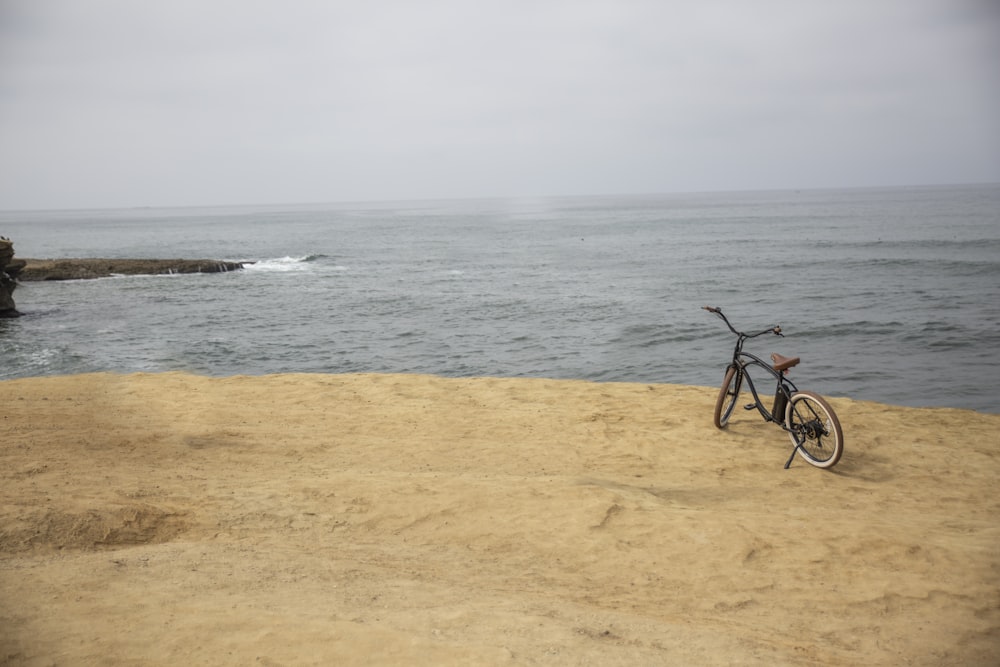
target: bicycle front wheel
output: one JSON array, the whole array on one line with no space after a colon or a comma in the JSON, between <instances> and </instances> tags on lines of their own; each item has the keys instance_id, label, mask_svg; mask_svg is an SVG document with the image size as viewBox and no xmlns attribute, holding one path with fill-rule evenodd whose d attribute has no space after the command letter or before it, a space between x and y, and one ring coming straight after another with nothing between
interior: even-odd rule
<instances>
[{"instance_id":1,"label":"bicycle front wheel","mask_svg":"<svg viewBox=\"0 0 1000 667\"><path fill-rule=\"evenodd\" d=\"M735 366L728 366L716 403L714 411L714 423L717 428L722 429L726 427L735 407L742 384L742 372Z\"/></svg>"},{"instance_id":2,"label":"bicycle front wheel","mask_svg":"<svg viewBox=\"0 0 1000 667\"><path fill-rule=\"evenodd\" d=\"M840 423L834 411L824 399L815 393L807 391L801 391L793 394L786 408L785 422L790 438L801 456L809 463L820 468L831 468L839 461L843 453L843 435Z\"/></svg>"}]
</instances>

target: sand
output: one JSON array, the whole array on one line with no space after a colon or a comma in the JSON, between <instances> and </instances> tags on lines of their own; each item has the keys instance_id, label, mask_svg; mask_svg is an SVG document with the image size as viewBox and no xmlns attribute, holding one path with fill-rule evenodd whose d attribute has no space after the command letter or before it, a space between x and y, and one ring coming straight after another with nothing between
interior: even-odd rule
<instances>
[{"instance_id":1,"label":"sand","mask_svg":"<svg viewBox=\"0 0 1000 667\"><path fill-rule=\"evenodd\" d=\"M1000 416L950 409L916 409L831 398L844 426L847 453L831 472L813 468L800 459L782 469L792 446L784 433L749 413L738 413L726 432L712 427L713 388L519 379L452 379L406 375L284 375L214 379L170 374L102 374L0 381L0 664L19 665L996 665L1000 659L1000 437Z\"/></svg>"}]
</instances>

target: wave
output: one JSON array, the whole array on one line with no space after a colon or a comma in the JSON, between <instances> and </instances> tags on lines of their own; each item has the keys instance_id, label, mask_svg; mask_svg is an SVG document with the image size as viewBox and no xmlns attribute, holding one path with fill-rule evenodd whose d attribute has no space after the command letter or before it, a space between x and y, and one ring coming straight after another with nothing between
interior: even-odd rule
<instances>
[{"instance_id":1,"label":"wave","mask_svg":"<svg viewBox=\"0 0 1000 667\"><path fill-rule=\"evenodd\" d=\"M786 331L786 335L790 334L801 337L804 339L812 337L817 339L832 338L855 335L874 336L898 335L901 331L905 331L907 326L898 321L881 322L868 320L860 320L856 321L845 321L812 328L807 327L793 331Z\"/></svg>"},{"instance_id":2,"label":"wave","mask_svg":"<svg viewBox=\"0 0 1000 667\"><path fill-rule=\"evenodd\" d=\"M949 249L1000 249L1000 239L992 237L980 237L976 238L954 239L869 239L861 240L825 239L817 240L811 243L814 247L826 249L831 248L848 250L893 249L913 250L918 249L930 249L936 252Z\"/></svg>"},{"instance_id":3,"label":"wave","mask_svg":"<svg viewBox=\"0 0 1000 667\"><path fill-rule=\"evenodd\" d=\"M304 271L312 269L310 265L330 258L325 254L312 254L298 257L288 256L251 261L244 261L244 270L254 271L275 272ZM332 270L346 270L346 267L338 266L332 266Z\"/></svg>"},{"instance_id":4,"label":"wave","mask_svg":"<svg viewBox=\"0 0 1000 667\"><path fill-rule=\"evenodd\" d=\"M947 258L905 258L878 257L874 258L846 260L843 265L853 270L873 267L894 269L895 268L912 268L937 272L944 270L960 275L992 274L1000 270L1000 263L989 260L971 260Z\"/></svg>"},{"instance_id":5,"label":"wave","mask_svg":"<svg viewBox=\"0 0 1000 667\"><path fill-rule=\"evenodd\" d=\"M696 325L637 324L624 327L619 336L612 338L609 342L616 345L628 345L640 348L650 348L673 343L685 343L697 341L704 337L704 329Z\"/></svg>"}]
</instances>

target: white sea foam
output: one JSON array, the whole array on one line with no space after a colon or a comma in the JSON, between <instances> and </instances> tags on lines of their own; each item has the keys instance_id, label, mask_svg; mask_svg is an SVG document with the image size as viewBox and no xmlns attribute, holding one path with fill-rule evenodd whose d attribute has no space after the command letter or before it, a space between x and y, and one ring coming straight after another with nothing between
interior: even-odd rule
<instances>
[{"instance_id":1,"label":"white sea foam","mask_svg":"<svg viewBox=\"0 0 1000 667\"><path fill-rule=\"evenodd\" d=\"M293 257L289 256L267 259L244 263L244 270L266 272L280 272L305 271L310 269L309 263L312 256Z\"/></svg>"}]
</instances>

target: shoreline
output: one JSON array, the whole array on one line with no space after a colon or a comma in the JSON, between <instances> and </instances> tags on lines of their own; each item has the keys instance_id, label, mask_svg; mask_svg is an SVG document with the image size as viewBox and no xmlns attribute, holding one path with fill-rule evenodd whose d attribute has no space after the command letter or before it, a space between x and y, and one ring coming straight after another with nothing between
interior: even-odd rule
<instances>
[{"instance_id":1,"label":"shoreline","mask_svg":"<svg viewBox=\"0 0 1000 667\"><path fill-rule=\"evenodd\" d=\"M726 432L713 428L711 413L717 389L679 385L514 378L446 378L437 376L289 374L216 378L168 372L53 376L0 380L5 445L0 450L0 653L11 664L201 663L496 664L989 664L1000 648L1000 561L995 486L1000 464L995 442L1000 416L950 408L909 408L831 397L845 430L845 458L828 472L799 460L782 469L792 446L783 432L753 415L736 415Z\"/></svg>"},{"instance_id":2,"label":"shoreline","mask_svg":"<svg viewBox=\"0 0 1000 667\"><path fill-rule=\"evenodd\" d=\"M355 371L283 371L214 373L179 369L158 370L92 370L50 373L35 375L0 377L0 383L23 380L70 378L92 375L106 375L119 377L181 374L208 380L222 380L240 378L253 379L287 375L309 377L393 376L421 378L425 377L443 380L495 380L502 381L513 380L585 383L600 385L624 385L666 387L681 387L708 391L711 395L712 403L709 407L709 417L720 387L714 385L636 380L607 380L583 378L513 375L448 375L439 373L419 371L387 371L377 370ZM1000 418L1000 411L949 405L896 403L875 398L855 398L845 395L819 392L822 398L838 402L842 401L872 404L892 409L927 411L955 411ZM758 412L739 409L734 413L747 421L761 420ZM768 397L761 396L761 400L768 406Z\"/></svg>"}]
</instances>

